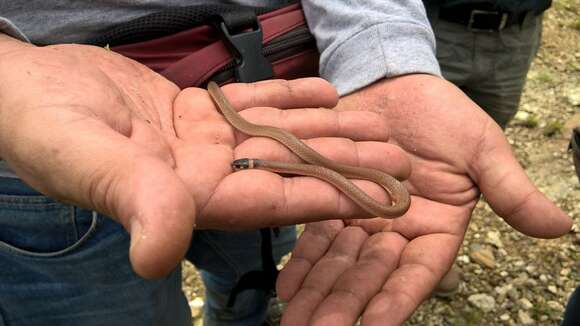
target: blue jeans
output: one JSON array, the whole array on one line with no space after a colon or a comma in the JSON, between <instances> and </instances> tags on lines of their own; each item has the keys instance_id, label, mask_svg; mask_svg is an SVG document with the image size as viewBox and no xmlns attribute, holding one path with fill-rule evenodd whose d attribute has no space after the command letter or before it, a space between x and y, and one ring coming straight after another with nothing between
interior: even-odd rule
<instances>
[{"instance_id":1,"label":"blue jeans","mask_svg":"<svg viewBox=\"0 0 580 326\"><path fill-rule=\"evenodd\" d=\"M571 296L567 304L565 312L563 321L560 326L575 326L580 325L580 287L579 285Z\"/></svg>"},{"instance_id":2,"label":"blue jeans","mask_svg":"<svg viewBox=\"0 0 580 326\"><path fill-rule=\"evenodd\" d=\"M131 268L128 256L129 237L121 226L107 217L88 210L60 203L41 195L17 179L0 178L0 326L73 325L164 325L191 326L190 310L181 288L181 271L179 267L166 277L158 280L145 280L136 275ZM188 257L201 269L208 295L206 302L207 325L259 325L264 318L268 297L259 291L247 291L241 294L233 308L226 308L224 300L240 275L248 270L261 267L260 257L254 250L259 247L259 232L243 232L232 234L215 231L196 231ZM278 258L292 248L295 237L294 228L285 228L283 235L274 241Z\"/></svg>"}]
</instances>

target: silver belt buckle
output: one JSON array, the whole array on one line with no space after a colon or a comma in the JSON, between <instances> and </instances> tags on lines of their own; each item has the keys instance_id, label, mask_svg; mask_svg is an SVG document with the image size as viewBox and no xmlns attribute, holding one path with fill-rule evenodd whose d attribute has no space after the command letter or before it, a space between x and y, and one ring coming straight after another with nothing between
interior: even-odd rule
<instances>
[{"instance_id":1,"label":"silver belt buckle","mask_svg":"<svg viewBox=\"0 0 580 326\"><path fill-rule=\"evenodd\" d=\"M498 16L500 13L497 11L475 10L472 10L470 16L468 26L468 30L475 32L487 32L500 31L504 29L507 23L508 17L508 13L502 13L499 25L496 29L488 29L474 28L473 25L475 21L475 17L478 15L489 15Z\"/></svg>"}]
</instances>

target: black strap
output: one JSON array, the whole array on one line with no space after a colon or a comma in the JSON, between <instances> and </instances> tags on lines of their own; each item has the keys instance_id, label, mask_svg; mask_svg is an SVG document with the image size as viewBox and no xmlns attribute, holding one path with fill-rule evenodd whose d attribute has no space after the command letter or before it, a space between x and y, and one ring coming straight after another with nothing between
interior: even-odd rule
<instances>
[{"instance_id":1,"label":"black strap","mask_svg":"<svg viewBox=\"0 0 580 326\"><path fill-rule=\"evenodd\" d=\"M260 228L261 242L261 248L262 270L254 270L243 274L230 294L227 305L232 308L238 295L238 294L245 290L252 289L259 289L265 291L263 292L274 294L275 292L275 286L278 275L278 271L273 257L272 246L271 228ZM274 227L273 231L276 236L279 236L279 229Z\"/></svg>"},{"instance_id":2,"label":"black strap","mask_svg":"<svg viewBox=\"0 0 580 326\"><path fill-rule=\"evenodd\" d=\"M248 13L259 15L269 12L287 5L288 3L275 7L255 7L236 5L214 4L208 4L171 8L143 16L102 31L98 37L86 41L85 43L101 46L107 45L112 46L141 42L177 33L192 28L206 24L211 17L217 15L226 15L229 13L235 13L230 20L232 27L236 25L236 15L242 22Z\"/></svg>"}]
</instances>

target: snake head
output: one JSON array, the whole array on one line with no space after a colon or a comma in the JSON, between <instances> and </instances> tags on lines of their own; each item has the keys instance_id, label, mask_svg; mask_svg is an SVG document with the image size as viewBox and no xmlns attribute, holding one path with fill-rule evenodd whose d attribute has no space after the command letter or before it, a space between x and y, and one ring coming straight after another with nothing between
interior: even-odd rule
<instances>
[{"instance_id":1,"label":"snake head","mask_svg":"<svg viewBox=\"0 0 580 326\"><path fill-rule=\"evenodd\" d=\"M252 159L245 158L243 159L238 159L233 161L231 165L233 170L236 171L237 171L255 168L254 167L254 160Z\"/></svg>"}]
</instances>

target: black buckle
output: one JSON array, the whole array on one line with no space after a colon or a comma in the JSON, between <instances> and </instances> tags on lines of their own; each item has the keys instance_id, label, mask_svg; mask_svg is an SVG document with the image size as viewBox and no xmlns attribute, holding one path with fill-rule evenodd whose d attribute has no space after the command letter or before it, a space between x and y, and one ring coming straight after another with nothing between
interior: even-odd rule
<instances>
[{"instance_id":1,"label":"black buckle","mask_svg":"<svg viewBox=\"0 0 580 326\"><path fill-rule=\"evenodd\" d=\"M252 82L269 79L274 76L272 65L264 56L262 42L263 36L261 26L254 14L253 21L243 29L236 29L240 32L229 30L222 16L217 23L218 28L222 35L227 46L232 53L236 64L234 71L237 82Z\"/></svg>"},{"instance_id":2,"label":"black buckle","mask_svg":"<svg viewBox=\"0 0 580 326\"><path fill-rule=\"evenodd\" d=\"M469 21L467 27L469 31L476 32L488 32L501 31L506 27L509 16L509 13L503 13L496 11L476 10L472 10L470 16Z\"/></svg>"}]
</instances>

